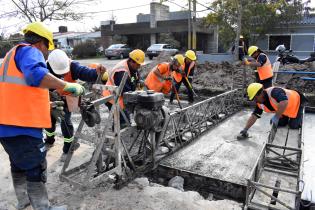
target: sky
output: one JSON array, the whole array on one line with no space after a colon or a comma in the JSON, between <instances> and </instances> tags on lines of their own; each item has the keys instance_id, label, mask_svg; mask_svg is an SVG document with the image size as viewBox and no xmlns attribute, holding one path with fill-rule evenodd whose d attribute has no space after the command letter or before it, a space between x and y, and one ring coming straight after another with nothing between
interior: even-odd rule
<instances>
[{"instance_id":1,"label":"sky","mask_svg":"<svg viewBox=\"0 0 315 210\"><path fill-rule=\"evenodd\" d=\"M69 31L85 32L89 31L96 26L100 27L100 21L105 21L111 19L114 17L117 23L129 23L136 22L136 15L140 13L148 14L150 11L150 7L149 5L152 0L93 0L92 3L85 3L80 7L75 10L81 12L98 12L94 14L89 14L89 17L85 17L79 21L44 21L54 32L58 31L58 26L67 26ZM7 35L13 33L19 32L27 23L27 21L19 18L13 17L7 18L3 18L3 14L16 10L11 0L0 0L0 34L3 33ZM182 8L187 8L186 0L169 0L169 1L162 3L169 6L171 11L179 11L184 9ZM214 0L198 0L196 1L204 5L209 5ZM198 12L196 17L202 17L206 15L208 11ZM201 11L206 9L206 8L198 4L197 5L197 11ZM315 7L315 0L311 0L310 7Z\"/></svg>"}]
</instances>

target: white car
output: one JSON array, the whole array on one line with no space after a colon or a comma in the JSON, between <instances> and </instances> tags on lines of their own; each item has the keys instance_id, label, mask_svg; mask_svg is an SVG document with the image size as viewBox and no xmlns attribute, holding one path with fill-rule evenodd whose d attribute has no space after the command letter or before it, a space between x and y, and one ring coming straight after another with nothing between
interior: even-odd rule
<instances>
[{"instance_id":1,"label":"white car","mask_svg":"<svg viewBox=\"0 0 315 210\"><path fill-rule=\"evenodd\" d=\"M64 51L68 56L71 56L72 54L73 48L70 46L61 46L60 49Z\"/></svg>"},{"instance_id":2,"label":"white car","mask_svg":"<svg viewBox=\"0 0 315 210\"><path fill-rule=\"evenodd\" d=\"M172 47L171 45L167 44L154 44L152 45L148 48L147 49L146 54L149 58L150 60L154 58L152 57L157 57L162 51L166 51L170 53L170 55L174 55L178 53L178 49Z\"/></svg>"}]
</instances>

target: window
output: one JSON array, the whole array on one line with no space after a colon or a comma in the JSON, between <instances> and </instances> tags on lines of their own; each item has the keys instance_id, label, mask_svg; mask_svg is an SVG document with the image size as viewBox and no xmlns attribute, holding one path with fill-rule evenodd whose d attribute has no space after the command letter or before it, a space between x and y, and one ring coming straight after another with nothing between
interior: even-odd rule
<instances>
[{"instance_id":1,"label":"window","mask_svg":"<svg viewBox=\"0 0 315 210\"><path fill-rule=\"evenodd\" d=\"M276 35L270 35L269 38L269 50L275 50L278 45L284 44L286 48L287 49L291 49L291 44L290 46L291 40L291 36L289 35L280 35L274 36Z\"/></svg>"}]
</instances>

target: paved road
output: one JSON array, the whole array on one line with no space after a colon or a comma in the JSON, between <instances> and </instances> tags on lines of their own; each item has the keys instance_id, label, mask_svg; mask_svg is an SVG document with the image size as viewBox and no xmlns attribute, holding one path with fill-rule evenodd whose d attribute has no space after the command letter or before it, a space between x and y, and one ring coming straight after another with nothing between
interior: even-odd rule
<instances>
[{"instance_id":1,"label":"paved road","mask_svg":"<svg viewBox=\"0 0 315 210\"><path fill-rule=\"evenodd\" d=\"M106 58L96 58L92 59L81 59L75 60L81 63L80 64L84 65L88 65L92 63L99 63L103 64L106 68L110 69L114 67L114 65L118 63L121 59L113 59L109 60ZM149 63L151 62L147 57L145 60L145 63ZM2 63L3 59L4 58L0 58L0 64Z\"/></svg>"},{"instance_id":2,"label":"paved road","mask_svg":"<svg viewBox=\"0 0 315 210\"><path fill-rule=\"evenodd\" d=\"M110 69L114 67L114 65L115 65L120 61L122 60L120 59L113 59L109 60L106 58L97 58L93 59L83 59L75 60L81 63L79 64L86 65L93 63L99 63L103 64L106 68ZM149 63L151 62L147 57L145 60L145 63Z\"/></svg>"}]
</instances>

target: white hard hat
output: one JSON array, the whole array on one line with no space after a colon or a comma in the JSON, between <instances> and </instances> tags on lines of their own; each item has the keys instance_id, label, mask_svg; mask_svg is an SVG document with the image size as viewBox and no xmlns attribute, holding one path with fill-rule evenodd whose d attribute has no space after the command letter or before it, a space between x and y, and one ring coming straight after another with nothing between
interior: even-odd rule
<instances>
[{"instance_id":1,"label":"white hard hat","mask_svg":"<svg viewBox=\"0 0 315 210\"><path fill-rule=\"evenodd\" d=\"M59 49L56 49L49 53L48 60L47 60L51 68L55 74L60 75L66 74L66 73L70 71L70 60L66 53L63 51Z\"/></svg>"}]
</instances>

